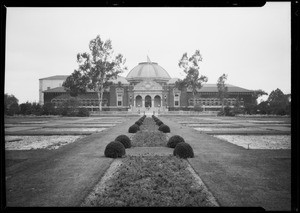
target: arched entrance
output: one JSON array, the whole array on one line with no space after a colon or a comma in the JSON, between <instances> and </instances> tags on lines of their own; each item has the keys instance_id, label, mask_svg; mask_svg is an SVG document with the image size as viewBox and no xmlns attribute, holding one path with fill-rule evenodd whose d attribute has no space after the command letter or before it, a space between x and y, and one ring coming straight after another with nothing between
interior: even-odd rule
<instances>
[{"instance_id":1,"label":"arched entrance","mask_svg":"<svg viewBox=\"0 0 300 213\"><path fill-rule=\"evenodd\" d=\"M161 97L158 95L157 94L154 98L154 107L161 107Z\"/></svg>"},{"instance_id":2,"label":"arched entrance","mask_svg":"<svg viewBox=\"0 0 300 213\"><path fill-rule=\"evenodd\" d=\"M151 96L147 95L145 98L145 107L152 107L151 98Z\"/></svg>"},{"instance_id":3,"label":"arched entrance","mask_svg":"<svg viewBox=\"0 0 300 213\"><path fill-rule=\"evenodd\" d=\"M139 94L137 97L136 95L136 105L134 106L138 107L142 107L142 98Z\"/></svg>"}]
</instances>

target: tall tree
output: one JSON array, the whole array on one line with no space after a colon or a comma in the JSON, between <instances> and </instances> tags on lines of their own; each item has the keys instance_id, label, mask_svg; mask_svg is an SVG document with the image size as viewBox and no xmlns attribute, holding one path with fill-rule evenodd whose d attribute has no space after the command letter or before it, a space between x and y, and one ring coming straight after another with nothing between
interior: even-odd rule
<instances>
[{"instance_id":1,"label":"tall tree","mask_svg":"<svg viewBox=\"0 0 300 213\"><path fill-rule=\"evenodd\" d=\"M188 88L192 90L194 109L196 105L196 96L199 92L199 90L203 87L203 83L207 82L208 78L204 75L200 75L199 71L200 67L199 65L202 60L202 57L199 50L196 50L194 54L190 57L188 57L187 53L184 53L182 57L179 61L178 65L183 71L186 75L186 76L183 80L179 79L175 84L175 87L181 90L184 88Z\"/></svg>"},{"instance_id":2,"label":"tall tree","mask_svg":"<svg viewBox=\"0 0 300 213\"><path fill-rule=\"evenodd\" d=\"M267 102L268 100L269 106L270 104L270 109L272 114L277 114L282 115L287 114L287 108L289 104L288 98L281 90L277 88L277 89L272 91L269 96Z\"/></svg>"},{"instance_id":3,"label":"tall tree","mask_svg":"<svg viewBox=\"0 0 300 213\"><path fill-rule=\"evenodd\" d=\"M263 90L259 89L260 90L254 90L254 92L252 96L252 102L256 104L257 106L257 99L262 96L264 95L268 95L268 93Z\"/></svg>"},{"instance_id":4,"label":"tall tree","mask_svg":"<svg viewBox=\"0 0 300 213\"><path fill-rule=\"evenodd\" d=\"M66 80L62 85L68 90L69 90L72 96L75 96L79 93L86 92L87 89L93 90L98 94L99 106L99 111L102 111L103 94L106 88L112 83L108 81L117 77L117 75L127 69L124 65L126 61L121 54L114 55L114 52L112 47L111 40L102 41L98 34L97 37L89 42L89 47L90 53L78 53L77 55L78 69L73 72Z\"/></svg>"},{"instance_id":5,"label":"tall tree","mask_svg":"<svg viewBox=\"0 0 300 213\"><path fill-rule=\"evenodd\" d=\"M218 96L221 102L222 106L222 112L224 112L224 100L227 96L228 91L228 87L226 86L225 82L227 79L228 75L224 74L222 75L218 78L217 84L218 90Z\"/></svg>"},{"instance_id":6,"label":"tall tree","mask_svg":"<svg viewBox=\"0 0 300 213\"><path fill-rule=\"evenodd\" d=\"M6 93L4 95L4 110L5 114L8 112L12 104L13 106L14 108L17 103L18 105L18 99L13 95L12 94L10 95Z\"/></svg>"},{"instance_id":7,"label":"tall tree","mask_svg":"<svg viewBox=\"0 0 300 213\"><path fill-rule=\"evenodd\" d=\"M256 112L258 108L258 104L257 99L262 96L264 95L268 95L268 93L263 90L259 89L258 90L254 90L251 98L251 102L250 103L246 103L244 108L247 113L251 114L256 113Z\"/></svg>"}]
</instances>

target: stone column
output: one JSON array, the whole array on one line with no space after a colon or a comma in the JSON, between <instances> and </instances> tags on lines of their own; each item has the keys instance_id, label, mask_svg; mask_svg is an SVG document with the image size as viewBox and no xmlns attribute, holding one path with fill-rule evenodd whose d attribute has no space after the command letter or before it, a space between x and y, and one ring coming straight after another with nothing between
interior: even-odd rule
<instances>
[{"instance_id":1,"label":"stone column","mask_svg":"<svg viewBox=\"0 0 300 213\"><path fill-rule=\"evenodd\" d=\"M151 97L151 107L154 107L154 97Z\"/></svg>"},{"instance_id":2,"label":"stone column","mask_svg":"<svg viewBox=\"0 0 300 213\"><path fill-rule=\"evenodd\" d=\"M140 107L145 107L145 97L142 97L142 106Z\"/></svg>"},{"instance_id":3,"label":"stone column","mask_svg":"<svg viewBox=\"0 0 300 213\"><path fill-rule=\"evenodd\" d=\"M136 107L136 97L134 96L133 95L134 99L134 103L133 107Z\"/></svg>"}]
</instances>

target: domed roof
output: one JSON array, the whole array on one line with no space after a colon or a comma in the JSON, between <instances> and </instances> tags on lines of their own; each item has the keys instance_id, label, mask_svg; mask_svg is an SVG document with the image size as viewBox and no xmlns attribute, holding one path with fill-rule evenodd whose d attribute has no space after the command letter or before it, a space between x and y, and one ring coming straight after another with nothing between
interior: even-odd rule
<instances>
[{"instance_id":1,"label":"domed roof","mask_svg":"<svg viewBox=\"0 0 300 213\"><path fill-rule=\"evenodd\" d=\"M169 81L171 78L167 71L157 64L158 63L152 62L141 62L129 72L126 78L129 81L139 80L150 79L164 81Z\"/></svg>"}]
</instances>

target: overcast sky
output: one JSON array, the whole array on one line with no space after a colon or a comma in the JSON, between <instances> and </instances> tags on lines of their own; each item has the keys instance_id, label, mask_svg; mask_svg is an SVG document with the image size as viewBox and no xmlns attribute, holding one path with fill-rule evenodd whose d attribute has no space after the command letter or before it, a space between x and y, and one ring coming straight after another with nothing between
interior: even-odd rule
<instances>
[{"instance_id":1,"label":"overcast sky","mask_svg":"<svg viewBox=\"0 0 300 213\"><path fill-rule=\"evenodd\" d=\"M285 93L291 93L291 35L290 2L269 2L264 7L258 8L103 8L8 8L7 16L6 45L5 93L12 94L18 98L20 103L38 101L39 83L38 79L55 75L70 75L78 66L76 60L77 53L88 51L88 42L99 34L103 40L111 39L115 53L120 53L124 55L128 69L121 75L124 76L140 62L147 61L147 54L152 61L157 63L169 72L171 77L182 77L178 62L183 53L193 54L196 49L200 49L203 59L200 69L201 74L206 75L209 83L216 83L219 76L224 73L228 75L227 83L251 90L262 89L269 93L277 88L281 89Z\"/></svg>"}]
</instances>

